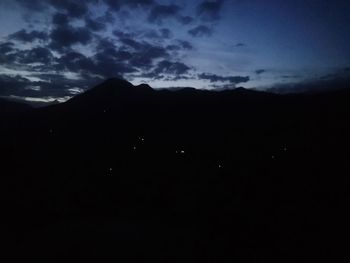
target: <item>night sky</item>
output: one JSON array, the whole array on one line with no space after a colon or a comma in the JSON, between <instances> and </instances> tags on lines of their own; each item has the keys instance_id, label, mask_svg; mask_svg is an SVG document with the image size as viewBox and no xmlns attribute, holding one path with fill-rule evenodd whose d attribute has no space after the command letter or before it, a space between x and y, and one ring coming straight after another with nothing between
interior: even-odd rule
<instances>
[{"instance_id":1,"label":"night sky","mask_svg":"<svg viewBox=\"0 0 350 263\"><path fill-rule=\"evenodd\" d=\"M209 1L197 0L191 1L139 0L0 0L0 97L22 98L28 101L63 101L107 78L122 77L136 84L146 82L155 88L174 87L191 87L211 89L242 87L263 89L288 85L334 79L347 79L350 74L350 1L346 0L223 0Z\"/></svg>"}]
</instances>

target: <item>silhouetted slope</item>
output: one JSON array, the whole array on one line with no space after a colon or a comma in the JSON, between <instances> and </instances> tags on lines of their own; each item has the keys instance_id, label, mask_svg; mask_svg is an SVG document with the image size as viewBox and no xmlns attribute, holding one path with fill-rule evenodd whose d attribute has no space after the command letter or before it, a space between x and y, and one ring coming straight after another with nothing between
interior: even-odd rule
<instances>
[{"instance_id":1,"label":"silhouetted slope","mask_svg":"<svg viewBox=\"0 0 350 263\"><path fill-rule=\"evenodd\" d=\"M336 240L334 233L342 233L349 201L350 108L348 91L314 95L294 95L282 96L242 89L217 92L189 89L173 91L156 91L146 85L134 86L125 81L113 78L65 103L31 111L16 121L8 132L3 135L0 191L6 231L3 235L13 252L26 258L41 258L47 262L57 257L92 261L115 260L166 262L198 261L221 262L250 262L254 261L295 262L302 258L313 262L321 249L327 251L330 242Z\"/></svg>"},{"instance_id":2,"label":"silhouetted slope","mask_svg":"<svg viewBox=\"0 0 350 263\"><path fill-rule=\"evenodd\" d=\"M14 125L14 121L21 116L31 111L32 109L29 105L22 103L15 102L3 99L0 99L0 135L2 139L6 141L7 140L6 136L9 131L8 130L9 126L10 128ZM0 145L1 147L1 142Z\"/></svg>"},{"instance_id":3,"label":"silhouetted slope","mask_svg":"<svg viewBox=\"0 0 350 263\"><path fill-rule=\"evenodd\" d=\"M71 99L67 104L72 105L80 105L81 107L88 106L88 107L111 106L118 103L125 103L132 100L133 101L142 100L147 99L144 97L155 91L147 85L134 86L130 83L124 80L116 79L109 79L101 84Z\"/></svg>"},{"instance_id":4,"label":"silhouetted slope","mask_svg":"<svg viewBox=\"0 0 350 263\"><path fill-rule=\"evenodd\" d=\"M31 109L32 108L28 105L23 103L15 102L3 99L0 99L0 115L2 116L16 114L22 113L27 111Z\"/></svg>"}]
</instances>

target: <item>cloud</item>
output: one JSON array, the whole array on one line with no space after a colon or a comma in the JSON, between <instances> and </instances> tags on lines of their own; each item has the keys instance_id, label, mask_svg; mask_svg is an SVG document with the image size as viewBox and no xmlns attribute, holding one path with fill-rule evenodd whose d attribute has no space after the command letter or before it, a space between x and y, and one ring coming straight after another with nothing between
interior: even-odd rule
<instances>
[{"instance_id":1,"label":"cloud","mask_svg":"<svg viewBox=\"0 0 350 263\"><path fill-rule=\"evenodd\" d=\"M120 1L125 5L126 5L130 7L144 7L151 6L155 4L155 1L151 0L123 0L125 1Z\"/></svg>"},{"instance_id":2,"label":"cloud","mask_svg":"<svg viewBox=\"0 0 350 263\"><path fill-rule=\"evenodd\" d=\"M217 75L216 74L202 73L203 74L198 74L198 78L202 80L208 80L212 83L219 82L228 82L232 84L246 83L247 82L251 79L250 78L249 76L230 76L226 77Z\"/></svg>"},{"instance_id":3,"label":"cloud","mask_svg":"<svg viewBox=\"0 0 350 263\"><path fill-rule=\"evenodd\" d=\"M32 49L18 52L17 54L18 60L18 62L24 64L39 63L47 65L53 61L54 57L50 50L44 47L37 47Z\"/></svg>"},{"instance_id":4,"label":"cloud","mask_svg":"<svg viewBox=\"0 0 350 263\"><path fill-rule=\"evenodd\" d=\"M113 36L114 35L119 38L132 38L136 35L134 33L130 32L126 32L118 30L114 30L113 32Z\"/></svg>"},{"instance_id":5,"label":"cloud","mask_svg":"<svg viewBox=\"0 0 350 263\"><path fill-rule=\"evenodd\" d=\"M190 67L185 64L181 62L175 62L167 60L163 60L159 62L158 62L154 68L150 71L141 73L141 74L136 77L155 79L153 80L159 80L161 79L169 81L171 80L188 79L188 74L191 69L191 67Z\"/></svg>"},{"instance_id":6,"label":"cloud","mask_svg":"<svg viewBox=\"0 0 350 263\"><path fill-rule=\"evenodd\" d=\"M92 19L88 17L85 19L85 23L86 27L92 31L102 31L106 29L106 24L95 19Z\"/></svg>"},{"instance_id":7,"label":"cloud","mask_svg":"<svg viewBox=\"0 0 350 263\"><path fill-rule=\"evenodd\" d=\"M11 40L13 40L23 42L33 42L37 40L44 41L48 40L48 36L47 33L35 30L28 32L24 29L21 30L16 32L8 36L10 37L7 37Z\"/></svg>"},{"instance_id":8,"label":"cloud","mask_svg":"<svg viewBox=\"0 0 350 263\"><path fill-rule=\"evenodd\" d=\"M13 51L15 48L14 49L15 44L12 42L0 42L0 53L5 53Z\"/></svg>"},{"instance_id":9,"label":"cloud","mask_svg":"<svg viewBox=\"0 0 350 263\"><path fill-rule=\"evenodd\" d=\"M280 77L283 79L294 79L301 78L301 76L299 75L284 75Z\"/></svg>"},{"instance_id":10,"label":"cloud","mask_svg":"<svg viewBox=\"0 0 350 263\"><path fill-rule=\"evenodd\" d=\"M119 11L119 10L121 7L121 1L119 0L104 0L104 1L109 7L110 8L114 11Z\"/></svg>"},{"instance_id":11,"label":"cloud","mask_svg":"<svg viewBox=\"0 0 350 263\"><path fill-rule=\"evenodd\" d=\"M246 47L246 44L242 43L237 43L237 44L233 46L235 47Z\"/></svg>"},{"instance_id":12,"label":"cloud","mask_svg":"<svg viewBox=\"0 0 350 263\"><path fill-rule=\"evenodd\" d=\"M175 40L177 41L173 44L167 46L166 49L170 51L174 51L187 50L193 50L194 48L192 44L190 42L182 40Z\"/></svg>"},{"instance_id":13,"label":"cloud","mask_svg":"<svg viewBox=\"0 0 350 263\"><path fill-rule=\"evenodd\" d=\"M86 45L90 43L92 39L92 35L90 31L84 27L73 27L69 25L62 25L53 29L50 34L51 44L50 42L50 47L56 50L60 50L69 49L72 45L77 44L79 44Z\"/></svg>"},{"instance_id":14,"label":"cloud","mask_svg":"<svg viewBox=\"0 0 350 263\"><path fill-rule=\"evenodd\" d=\"M172 37L172 32L167 28L162 28L161 30L160 28L160 33L162 38L166 38L168 39Z\"/></svg>"},{"instance_id":15,"label":"cloud","mask_svg":"<svg viewBox=\"0 0 350 263\"><path fill-rule=\"evenodd\" d=\"M10 76L2 74L0 74L0 85L1 87L0 92L0 96L7 96L12 95L12 94L22 90L26 87L25 86L30 84L30 82L29 80L18 75L16 76Z\"/></svg>"},{"instance_id":16,"label":"cloud","mask_svg":"<svg viewBox=\"0 0 350 263\"><path fill-rule=\"evenodd\" d=\"M102 78L109 78L118 77L122 78L126 73L131 73L139 71L136 68L129 64L117 61L116 59L110 57L103 53L100 53L95 56L96 64L96 69L93 73L97 74L104 77Z\"/></svg>"},{"instance_id":17,"label":"cloud","mask_svg":"<svg viewBox=\"0 0 350 263\"><path fill-rule=\"evenodd\" d=\"M150 30L146 31L143 35L143 37L150 39L160 40L169 39L171 38L173 34L172 33L170 29L166 28L162 28L158 30Z\"/></svg>"},{"instance_id":18,"label":"cloud","mask_svg":"<svg viewBox=\"0 0 350 263\"><path fill-rule=\"evenodd\" d=\"M135 40L131 38L120 38L120 41L125 45L134 49L135 50L142 50L145 46L144 44Z\"/></svg>"},{"instance_id":19,"label":"cloud","mask_svg":"<svg viewBox=\"0 0 350 263\"><path fill-rule=\"evenodd\" d=\"M72 95L69 90L77 85L85 86L86 84L84 81L78 82L67 79L60 74L54 75L49 76L52 82L40 81L30 81L29 79L19 76L13 76L2 74L0 76L0 86L3 87L0 91L0 96L10 98L17 98L25 100L27 98L39 98L44 100L50 98L52 101L56 99L60 99L64 97L68 97Z\"/></svg>"},{"instance_id":20,"label":"cloud","mask_svg":"<svg viewBox=\"0 0 350 263\"><path fill-rule=\"evenodd\" d=\"M134 39L130 38L120 38L121 45L117 49L114 43L109 40L104 40L99 43L98 49L100 50L96 57L100 63L102 67L107 67L102 65L107 62L109 66L113 62L119 65L120 73L130 73L140 71L148 70L153 67L155 59L156 60L169 58L169 54L166 48L158 45L154 45L145 41L138 41Z\"/></svg>"},{"instance_id":21,"label":"cloud","mask_svg":"<svg viewBox=\"0 0 350 263\"><path fill-rule=\"evenodd\" d=\"M211 21L220 19L220 14L223 4L224 1L222 0L217 0L213 1L204 1L199 4L197 8L197 13L201 18L203 20L207 21Z\"/></svg>"},{"instance_id":22,"label":"cloud","mask_svg":"<svg viewBox=\"0 0 350 263\"><path fill-rule=\"evenodd\" d=\"M157 66L154 71L156 74L160 74L162 73L166 74L177 75L175 76L186 74L191 68L183 63L179 62L173 62L165 60L158 62Z\"/></svg>"},{"instance_id":23,"label":"cloud","mask_svg":"<svg viewBox=\"0 0 350 263\"><path fill-rule=\"evenodd\" d=\"M212 29L204 25L200 25L188 31L188 33L194 37L212 36L213 30Z\"/></svg>"},{"instance_id":24,"label":"cloud","mask_svg":"<svg viewBox=\"0 0 350 263\"><path fill-rule=\"evenodd\" d=\"M88 4L99 4L103 1L112 11L119 11L120 8L124 6L131 8L146 7L151 6L155 4L155 0L83 0L85 1L77 0L18 0L14 0L19 4L25 8L29 10L36 11L42 11L50 7L54 7L56 10L60 10L75 18L80 18L84 16L88 11Z\"/></svg>"},{"instance_id":25,"label":"cloud","mask_svg":"<svg viewBox=\"0 0 350 263\"><path fill-rule=\"evenodd\" d=\"M116 48L115 45L107 40L104 40L104 43L100 43L98 47L99 51L98 51L97 55L101 57L101 56L108 57L112 58L119 62L127 62L133 57L133 53L123 46L119 49Z\"/></svg>"},{"instance_id":26,"label":"cloud","mask_svg":"<svg viewBox=\"0 0 350 263\"><path fill-rule=\"evenodd\" d=\"M108 5L110 9L114 11L118 11L124 6L131 8L144 8L153 6L155 3L155 1L151 0L104 0L104 2Z\"/></svg>"},{"instance_id":27,"label":"cloud","mask_svg":"<svg viewBox=\"0 0 350 263\"><path fill-rule=\"evenodd\" d=\"M189 50L195 49L194 48L193 46L190 42L182 40L178 40L178 42L182 49Z\"/></svg>"},{"instance_id":28,"label":"cloud","mask_svg":"<svg viewBox=\"0 0 350 263\"><path fill-rule=\"evenodd\" d=\"M36 47L29 49L22 50L15 48L15 45L11 42L0 43L0 62L2 65L12 69L30 70L43 69L38 65L34 66L31 64L45 64L45 69L42 70L48 70L49 65L54 59L53 55L49 49L44 47Z\"/></svg>"},{"instance_id":29,"label":"cloud","mask_svg":"<svg viewBox=\"0 0 350 263\"><path fill-rule=\"evenodd\" d=\"M29 1L25 0L15 0L16 2L25 8L29 10L36 11L40 11L44 10L47 6L47 1L39 0L33 0Z\"/></svg>"},{"instance_id":30,"label":"cloud","mask_svg":"<svg viewBox=\"0 0 350 263\"><path fill-rule=\"evenodd\" d=\"M87 14L88 10L88 3L93 2L98 2L95 0L82 1L72 0L49 0L49 3L58 10L59 10L66 13L70 18L81 18Z\"/></svg>"},{"instance_id":31,"label":"cloud","mask_svg":"<svg viewBox=\"0 0 350 263\"><path fill-rule=\"evenodd\" d=\"M15 56L13 52L15 52L16 51L14 43L10 42L3 42L5 43L0 43L0 63L4 65L5 64L7 64L13 62Z\"/></svg>"},{"instance_id":32,"label":"cloud","mask_svg":"<svg viewBox=\"0 0 350 263\"><path fill-rule=\"evenodd\" d=\"M91 57L88 57L78 52L72 51L66 53L60 57L57 61L57 65L56 70L64 72L70 72L79 73L83 78L94 76L100 76L101 78L122 77L127 73L137 72L138 70L129 63L128 63L132 55L126 51L117 50L113 44L104 39L99 45L99 51Z\"/></svg>"},{"instance_id":33,"label":"cloud","mask_svg":"<svg viewBox=\"0 0 350 263\"><path fill-rule=\"evenodd\" d=\"M163 46L154 45L144 41L140 42L130 38L120 38L121 43L124 45L121 50L132 52L132 55L128 63L134 67L141 68L146 68L151 67L154 60L157 59L166 58L170 56L166 48L162 47Z\"/></svg>"},{"instance_id":34,"label":"cloud","mask_svg":"<svg viewBox=\"0 0 350 263\"><path fill-rule=\"evenodd\" d=\"M260 70L256 70L255 73L258 75L260 75L267 72L266 71L265 69L258 69Z\"/></svg>"},{"instance_id":35,"label":"cloud","mask_svg":"<svg viewBox=\"0 0 350 263\"><path fill-rule=\"evenodd\" d=\"M59 26L68 25L69 21L67 15L62 13L55 13L52 18L52 21L53 25Z\"/></svg>"},{"instance_id":36,"label":"cloud","mask_svg":"<svg viewBox=\"0 0 350 263\"><path fill-rule=\"evenodd\" d=\"M153 7L148 17L148 21L152 23L162 24L160 23L162 23L164 19L172 18L176 18L181 9L180 6L173 4L171 5L157 5Z\"/></svg>"},{"instance_id":37,"label":"cloud","mask_svg":"<svg viewBox=\"0 0 350 263\"><path fill-rule=\"evenodd\" d=\"M89 4L95 4L99 3L99 0L86 0L82 1L78 0L29 0L31 1L25 0L14 0L19 4L26 9L32 11L41 12L47 9L53 8L67 15L72 19L81 18L87 14L89 10Z\"/></svg>"},{"instance_id":38,"label":"cloud","mask_svg":"<svg viewBox=\"0 0 350 263\"><path fill-rule=\"evenodd\" d=\"M170 57L166 49L162 47L149 45L146 49L139 50L138 52L134 53L132 57L129 62L129 63L135 67L146 69L147 69L152 66L153 63L155 59L162 59Z\"/></svg>"},{"instance_id":39,"label":"cloud","mask_svg":"<svg viewBox=\"0 0 350 263\"><path fill-rule=\"evenodd\" d=\"M13 42L2 42L4 43L0 43L0 54L6 54L15 50L14 46L15 46Z\"/></svg>"},{"instance_id":40,"label":"cloud","mask_svg":"<svg viewBox=\"0 0 350 263\"><path fill-rule=\"evenodd\" d=\"M189 16L183 16L179 15L178 17L177 15L177 19L181 24L186 25L187 25L193 22L194 20L195 19Z\"/></svg>"},{"instance_id":41,"label":"cloud","mask_svg":"<svg viewBox=\"0 0 350 263\"><path fill-rule=\"evenodd\" d=\"M157 32L159 31L153 30L149 30L145 32L144 31L143 37L150 39L161 39L161 37L159 33Z\"/></svg>"},{"instance_id":42,"label":"cloud","mask_svg":"<svg viewBox=\"0 0 350 263\"><path fill-rule=\"evenodd\" d=\"M57 69L64 71L76 72L85 73L92 73L96 70L96 66L92 59L88 58L82 54L77 52L72 51L63 55L58 59L57 60L58 64L57 65Z\"/></svg>"},{"instance_id":43,"label":"cloud","mask_svg":"<svg viewBox=\"0 0 350 263\"><path fill-rule=\"evenodd\" d=\"M99 22L107 24L113 24L115 22L115 18L112 12L108 11L107 11L100 17L99 18Z\"/></svg>"}]
</instances>

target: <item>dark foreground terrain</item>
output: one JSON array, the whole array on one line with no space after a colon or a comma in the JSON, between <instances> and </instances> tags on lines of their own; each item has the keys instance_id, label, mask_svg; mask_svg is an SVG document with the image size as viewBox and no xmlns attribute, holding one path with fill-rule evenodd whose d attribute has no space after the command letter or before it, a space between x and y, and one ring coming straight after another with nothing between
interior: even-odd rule
<instances>
[{"instance_id":1,"label":"dark foreground terrain","mask_svg":"<svg viewBox=\"0 0 350 263\"><path fill-rule=\"evenodd\" d=\"M38 262L284 262L314 262L329 257L333 261L347 245L346 227L349 207L350 161L350 90L345 90L309 95L277 95L240 89L220 92L199 91L188 89L177 91L155 91L146 85L135 87L124 81L112 79L63 104L37 109L30 109L21 105L5 105L1 115L1 165L0 169L1 211L1 237L7 244L2 247L14 262L26 262L34 259Z\"/></svg>"}]
</instances>

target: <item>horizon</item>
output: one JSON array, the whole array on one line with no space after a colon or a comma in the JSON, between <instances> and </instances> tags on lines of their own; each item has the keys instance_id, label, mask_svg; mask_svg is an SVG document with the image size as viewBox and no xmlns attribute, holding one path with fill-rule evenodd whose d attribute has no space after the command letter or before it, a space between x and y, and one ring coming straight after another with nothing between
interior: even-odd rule
<instances>
[{"instance_id":1,"label":"horizon","mask_svg":"<svg viewBox=\"0 0 350 263\"><path fill-rule=\"evenodd\" d=\"M135 84L125 79L121 78L109 78L111 79L106 79L83 91L84 92L74 94L74 95L61 98L57 98L43 97L39 98L33 97L29 97L7 96L0 96L0 99L4 99L10 101L24 103L31 106L36 107L42 107L49 106L55 104L65 103L76 96L80 95L91 89L95 89L99 86L112 80L122 80L130 83L134 87L143 86L141 85L146 85L150 88L155 91L166 90L177 92L181 91L185 89L192 89L200 91L207 91L218 92L232 90L238 90L243 89L250 90L242 87L227 88L219 89L203 89L191 87L184 87L180 86L176 87L165 87L155 88L144 82L143 83ZM260 91L256 89L252 89L252 90ZM119 88L116 85L115 88Z\"/></svg>"},{"instance_id":2,"label":"horizon","mask_svg":"<svg viewBox=\"0 0 350 263\"><path fill-rule=\"evenodd\" d=\"M136 84L122 78L109 78L101 81L95 85L73 95L59 98L55 97L30 97L8 96L0 96L0 99L25 104L35 108L39 108L67 102L77 96L82 95L89 90L93 90L106 83L111 82L110 85L117 89L121 87L119 82L124 81L132 85L132 87L138 87L144 85L155 91L168 90L174 92L180 92L187 89L192 89L199 92L204 91L217 93L229 91L243 90L246 91L254 91L260 93L280 95L280 96L289 95L303 95L307 94L311 95L320 94L331 94L335 91L349 90L348 82L338 82L334 87L328 87L327 84L323 86L318 82L311 82L292 84L288 84L269 89L247 88L241 87L239 86L231 88L226 87L219 89L210 89L180 86L178 87L173 87L155 88L144 82ZM112 83L115 79L118 83ZM335 80L331 80L332 83Z\"/></svg>"}]
</instances>

